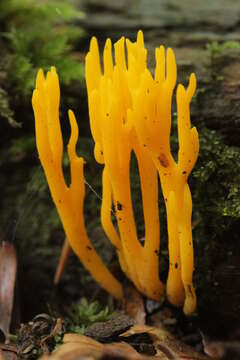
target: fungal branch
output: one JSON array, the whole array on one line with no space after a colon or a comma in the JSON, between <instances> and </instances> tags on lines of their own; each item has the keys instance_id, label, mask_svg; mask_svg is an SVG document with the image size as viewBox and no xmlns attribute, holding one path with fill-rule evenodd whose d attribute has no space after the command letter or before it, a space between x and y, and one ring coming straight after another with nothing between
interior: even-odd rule
<instances>
[{"instance_id":1,"label":"fungal branch","mask_svg":"<svg viewBox=\"0 0 240 360\"><path fill-rule=\"evenodd\" d=\"M36 83L36 88L33 93L32 103L34 111L35 119L36 140L39 157L47 179L52 197L57 209L70 245L83 264L101 286L115 297L122 298L122 289L121 284L117 281L106 267L96 252L89 239L85 228L83 211L84 195L85 195L83 170L84 162L83 158L77 156L76 151L76 145L78 138L78 126L73 112L70 109L68 113L71 129L71 134L67 149L70 163L71 181L70 187L66 185L62 167L63 143L59 117L60 92L58 76L53 66L45 78L42 69L38 73Z\"/></svg>"},{"instance_id":2,"label":"fungal branch","mask_svg":"<svg viewBox=\"0 0 240 360\"><path fill-rule=\"evenodd\" d=\"M137 138L133 125L129 118L129 110L132 106L132 96L125 59L124 38L120 39L115 45L115 65L113 65L111 40L107 40L104 51L103 59L105 72L101 73L99 53L96 39L92 38L90 50L86 58L86 77L88 90L90 122L93 136L95 141L95 157L97 161L104 164L104 177L108 177L108 184L103 180L103 195L107 192L106 188L111 188L112 201L108 206L114 203L120 237L118 249L123 270L141 292L158 301L163 293L163 286L159 279L158 270L159 230L158 205L158 197L157 172L148 152L140 147ZM137 234L132 205L130 179L130 160L132 151L135 152L138 162L143 196L146 237L144 247L140 244ZM108 237L113 228L109 212L107 222L106 214L102 214L102 225ZM101 211L106 211L104 206Z\"/></svg>"},{"instance_id":3,"label":"fungal branch","mask_svg":"<svg viewBox=\"0 0 240 360\"><path fill-rule=\"evenodd\" d=\"M193 263L193 252L191 224L191 195L187 183L187 179L196 161L198 154L198 135L195 127L191 129L190 116L190 103L196 87L196 78L192 73L187 90L180 84L177 89L178 135L179 145L178 162L174 161L170 148L171 108L173 90L176 84L176 64L174 54L170 48L165 56L164 48L160 46L160 49L156 49L156 63L155 78L147 71L142 75L139 93L134 93L134 106L132 111L135 127L140 143L148 149L159 173L162 190L165 202L167 216L169 249L169 271L167 283L167 295L170 302L177 306L184 304L184 313L192 313L196 306L196 297L192 283Z\"/></svg>"},{"instance_id":4,"label":"fungal branch","mask_svg":"<svg viewBox=\"0 0 240 360\"><path fill-rule=\"evenodd\" d=\"M196 87L196 79L194 73L190 77L188 88L178 85L177 90L178 134L179 145L178 162L175 161L171 152L170 140L171 122L171 109L173 92L176 85L177 71L175 57L171 48L166 51L163 46L155 50L156 64L154 78L147 68L147 52L144 46L143 34L140 30L135 44L126 39L127 55L127 63L125 57L125 39L121 38L114 46L115 64L112 58L112 46L109 38L106 42L103 55L104 70L101 69L97 40L93 37L86 59L86 76L89 105L90 126L95 143L95 157L97 162L104 164L103 177L103 192L102 223L104 230L118 250L120 263L126 274L140 291L154 300L159 300L165 289L158 276L158 257L160 246L160 230L158 208L158 174L165 202L168 227L169 251L169 271L166 290L169 301L178 307L184 305L184 312L190 315L196 308L196 297L192 283L193 265L193 252L191 222L192 204L191 195L187 182L188 177L196 161L198 154L198 136L196 128L191 129L190 116L190 103ZM140 176L145 226L145 241L143 247L138 240L132 207L130 183L130 160L132 151L136 155ZM114 203L116 212L119 235L112 223L110 209Z\"/></svg>"}]
</instances>

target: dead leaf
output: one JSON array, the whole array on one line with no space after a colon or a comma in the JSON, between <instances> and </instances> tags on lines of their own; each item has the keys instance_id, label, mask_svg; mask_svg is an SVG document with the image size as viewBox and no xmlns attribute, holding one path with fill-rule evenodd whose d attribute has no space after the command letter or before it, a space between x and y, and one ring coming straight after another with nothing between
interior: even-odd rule
<instances>
[{"instance_id":1,"label":"dead leaf","mask_svg":"<svg viewBox=\"0 0 240 360\"><path fill-rule=\"evenodd\" d=\"M10 344L0 344L0 360L17 360L18 356L17 353L17 349L16 345Z\"/></svg>"},{"instance_id":2,"label":"dead leaf","mask_svg":"<svg viewBox=\"0 0 240 360\"><path fill-rule=\"evenodd\" d=\"M10 243L3 241L0 247L0 329L3 333L6 339L9 332L13 305L15 284L16 278L17 261L16 254L14 248Z\"/></svg>"},{"instance_id":3,"label":"dead leaf","mask_svg":"<svg viewBox=\"0 0 240 360\"><path fill-rule=\"evenodd\" d=\"M121 337L127 337L131 336L135 334L147 333L152 336L153 342L156 352L156 357L160 357L160 359L174 359L179 360L183 359L196 360L204 360L208 359L208 357L197 352L189 346L186 345L178 340L172 335L163 327L159 328L147 326L141 326L135 325L130 329L123 334L121 334Z\"/></svg>"},{"instance_id":4,"label":"dead leaf","mask_svg":"<svg viewBox=\"0 0 240 360\"><path fill-rule=\"evenodd\" d=\"M55 318L45 313L37 315L32 321L30 321L26 324L21 324L20 328L18 332L18 353L21 358L34 358L35 355L39 353L49 354L53 349L55 345L54 337L58 335L58 336L62 336L63 328L62 320L59 318Z\"/></svg>"},{"instance_id":5,"label":"dead leaf","mask_svg":"<svg viewBox=\"0 0 240 360\"><path fill-rule=\"evenodd\" d=\"M177 340L165 330L147 326L137 326L137 324L120 336L124 341L117 342L109 344L103 344L87 336L75 334L65 334L62 345L49 356L42 357L41 360L77 360L84 359L93 360L121 358L123 360L167 360L171 359L180 360L205 360L210 359L206 356L198 353L191 348ZM152 339L152 343L156 350L154 356L146 356L139 353L130 345L126 343L126 339L136 334L149 334Z\"/></svg>"},{"instance_id":6,"label":"dead leaf","mask_svg":"<svg viewBox=\"0 0 240 360\"><path fill-rule=\"evenodd\" d=\"M125 312L134 320L135 324L142 325L146 324L146 314L145 310L143 297L137 290L129 281L123 288L124 288L124 296L123 307Z\"/></svg>"},{"instance_id":7,"label":"dead leaf","mask_svg":"<svg viewBox=\"0 0 240 360\"><path fill-rule=\"evenodd\" d=\"M211 341L206 337L202 334L204 352L211 357L217 359L221 359L225 355L225 351L222 344L220 342L212 341Z\"/></svg>"},{"instance_id":8,"label":"dead leaf","mask_svg":"<svg viewBox=\"0 0 240 360\"><path fill-rule=\"evenodd\" d=\"M43 351L43 353L47 353L48 355L49 351L48 342L54 338L54 337L62 332L63 328L62 320L63 319L59 318L55 320L57 321L56 322L52 328L49 335L47 335L41 339L40 344L41 347Z\"/></svg>"},{"instance_id":9,"label":"dead leaf","mask_svg":"<svg viewBox=\"0 0 240 360\"><path fill-rule=\"evenodd\" d=\"M108 359L121 358L122 360L126 359L133 360L141 360L152 359L139 354L129 345L123 342L117 343L108 344L104 345L90 338L83 335L71 334L65 334L63 341L63 345L50 356L45 356L40 359L45 360L49 359L54 360L72 360L87 359L91 360L107 358Z\"/></svg>"},{"instance_id":10,"label":"dead leaf","mask_svg":"<svg viewBox=\"0 0 240 360\"><path fill-rule=\"evenodd\" d=\"M204 350L204 352L212 358L217 359L232 359L230 360L240 359L240 341L221 341L213 340L207 336L205 334L201 333L203 342Z\"/></svg>"}]
</instances>

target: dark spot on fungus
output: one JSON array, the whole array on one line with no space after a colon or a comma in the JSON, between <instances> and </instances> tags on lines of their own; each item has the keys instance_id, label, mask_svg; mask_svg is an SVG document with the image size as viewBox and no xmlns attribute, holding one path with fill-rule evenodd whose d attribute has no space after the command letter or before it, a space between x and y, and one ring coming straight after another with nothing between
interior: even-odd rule
<instances>
[{"instance_id":1,"label":"dark spot on fungus","mask_svg":"<svg viewBox=\"0 0 240 360\"><path fill-rule=\"evenodd\" d=\"M144 116L144 119L147 120L147 116Z\"/></svg>"},{"instance_id":2,"label":"dark spot on fungus","mask_svg":"<svg viewBox=\"0 0 240 360\"><path fill-rule=\"evenodd\" d=\"M101 150L100 154L101 152L101 155L103 155L103 151Z\"/></svg>"},{"instance_id":3,"label":"dark spot on fungus","mask_svg":"<svg viewBox=\"0 0 240 360\"><path fill-rule=\"evenodd\" d=\"M89 250L92 250L92 247L88 245L88 246L85 247Z\"/></svg>"},{"instance_id":4,"label":"dark spot on fungus","mask_svg":"<svg viewBox=\"0 0 240 360\"><path fill-rule=\"evenodd\" d=\"M188 163L191 163L191 160L188 160Z\"/></svg>"},{"instance_id":5,"label":"dark spot on fungus","mask_svg":"<svg viewBox=\"0 0 240 360\"><path fill-rule=\"evenodd\" d=\"M153 252L158 256L159 256L159 251L157 249Z\"/></svg>"},{"instance_id":6,"label":"dark spot on fungus","mask_svg":"<svg viewBox=\"0 0 240 360\"><path fill-rule=\"evenodd\" d=\"M167 200L169 199L165 198L165 202L169 201Z\"/></svg>"},{"instance_id":7,"label":"dark spot on fungus","mask_svg":"<svg viewBox=\"0 0 240 360\"><path fill-rule=\"evenodd\" d=\"M175 265L175 269L179 268L178 267L178 263L176 261Z\"/></svg>"},{"instance_id":8,"label":"dark spot on fungus","mask_svg":"<svg viewBox=\"0 0 240 360\"><path fill-rule=\"evenodd\" d=\"M169 166L169 162L166 156L164 155L166 154L161 153L158 157L158 159L162 167L163 166L165 168L167 168Z\"/></svg>"},{"instance_id":9,"label":"dark spot on fungus","mask_svg":"<svg viewBox=\"0 0 240 360\"><path fill-rule=\"evenodd\" d=\"M107 118L109 115L109 113L106 113Z\"/></svg>"},{"instance_id":10,"label":"dark spot on fungus","mask_svg":"<svg viewBox=\"0 0 240 360\"><path fill-rule=\"evenodd\" d=\"M117 210L120 211L121 211L123 206L122 205L118 200L117 203Z\"/></svg>"},{"instance_id":11,"label":"dark spot on fungus","mask_svg":"<svg viewBox=\"0 0 240 360\"><path fill-rule=\"evenodd\" d=\"M149 92L149 87L147 90L147 94L149 94L150 90Z\"/></svg>"},{"instance_id":12,"label":"dark spot on fungus","mask_svg":"<svg viewBox=\"0 0 240 360\"><path fill-rule=\"evenodd\" d=\"M143 144L143 147L146 147L146 144Z\"/></svg>"},{"instance_id":13,"label":"dark spot on fungus","mask_svg":"<svg viewBox=\"0 0 240 360\"><path fill-rule=\"evenodd\" d=\"M193 298L194 298L194 295L192 291L192 287L189 283L187 286L187 291L189 295Z\"/></svg>"},{"instance_id":14,"label":"dark spot on fungus","mask_svg":"<svg viewBox=\"0 0 240 360\"><path fill-rule=\"evenodd\" d=\"M62 200L60 198L58 202L59 202L60 205L62 202Z\"/></svg>"},{"instance_id":15,"label":"dark spot on fungus","mask_svg":"<svg viewBox=\"0 0 240 360\"><path fill-rule=\"evenodd\" d=\"M185 170L181 173L184 175L187 173Z\"/></svg>"}]
</instances>

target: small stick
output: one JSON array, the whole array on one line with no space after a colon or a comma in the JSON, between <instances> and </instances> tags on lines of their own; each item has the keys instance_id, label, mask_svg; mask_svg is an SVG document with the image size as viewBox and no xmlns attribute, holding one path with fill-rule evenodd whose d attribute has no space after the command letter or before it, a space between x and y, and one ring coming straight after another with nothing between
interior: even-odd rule
<instances>
[{"instance_id":1,"label":"small stick","mask_svg":"<svg viewBox=\"0 0 240 360\"><path fill-rule=\"evenodd\" d=\"M63 244L60 257L57 268L55 273L54 280L54 285L58 285L58 283L59 283L63 273L65 267L71 251L71 248L66 236Z\"/></svg>"}]
</instances>

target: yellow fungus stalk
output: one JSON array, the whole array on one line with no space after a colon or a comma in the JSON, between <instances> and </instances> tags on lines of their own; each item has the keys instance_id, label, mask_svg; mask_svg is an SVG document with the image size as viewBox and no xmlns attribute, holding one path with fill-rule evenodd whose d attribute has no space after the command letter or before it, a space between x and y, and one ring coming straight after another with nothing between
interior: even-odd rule
<instances>
[{"instance_id":1,"label":"yellow fungus stalk","mask_svg":"<svg viewBox=\"0 0 240 360\"><path fill-rule=\"evenodd\" d=\"M169 271L166 290L169 301L176 306L184 306L184 312L190 315L196 308L196 298L192 282L193 266L194 268L191 222L192 202L187 180L198 156L198 134L195 128L191 129L190 116L190 103L196 87L196 79L194 73L190 77L188 88L178 85L177 90L178 134L179 145L178 162L173 159L170 143L172 97L176 85L177 69L174 53L171 48L166 51L163 46L155 50L156 64L154 77L147 68L147 52L144 46L143 33L139 31L136 43L126 40L127 61L125 57L125 37L114 44L115 62L112 57L112 45L109 38L106 42L103 54L103 69L101 69L97 38L92 38L89 51L86 57L86 77L89 106L90 125L95 144L94 154L97 162L104 165L103 176L103 190L102 223L106 233L117 249L121 265L126 274L140 291L152 299L159 300L165 288L158 277L158 257L160 249L160 234L158 208L158 173L165 202L168 228L169 250ZM138 238L133 214L130 183L130 161L132 152L137 157L142 195L145 230L145 243L141 245ZM119 234L112 224L110 210L114 202Z\"/></svg>"},{"instance_id":2,"label":"yellow fungus stalk","mask_svg":"<svg viewBox=\"0 0 240 360\"><path fill-rule=\"evenodd\" d=\"M83 204L85 195L83 170L84 162L83 158L77 156L76 151L76 145L78 138L78 126L73 112L70 110L68 114L71 128L71 134L67 149L70 163L71 180L71 184L67 186L63 175L62 164L63 144L59 116L60 90L58 76L53 66L45 78L42 69L38 73L36 83L36 88L33 93L32 101L35 117L36 139L39 157L47 179L52 197L57 209L70 245L83 264L101 286L116 298L122 298L122 289L121 285L113 276L106 267L94 249L89 239L85 228L83 212Z\"/></svg>"}]
</instances>

